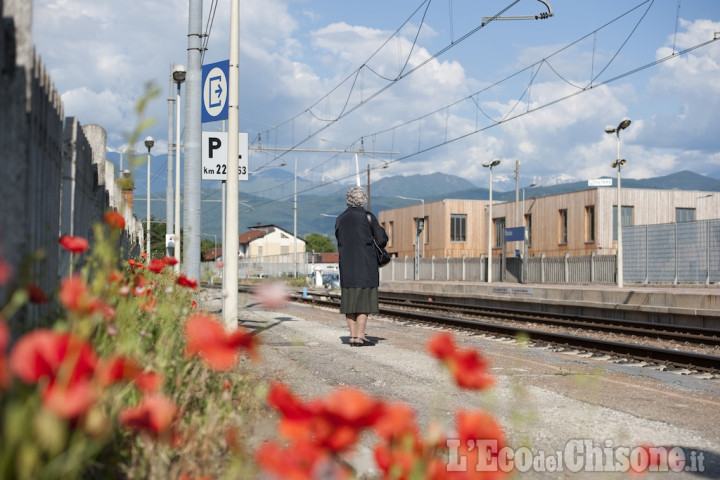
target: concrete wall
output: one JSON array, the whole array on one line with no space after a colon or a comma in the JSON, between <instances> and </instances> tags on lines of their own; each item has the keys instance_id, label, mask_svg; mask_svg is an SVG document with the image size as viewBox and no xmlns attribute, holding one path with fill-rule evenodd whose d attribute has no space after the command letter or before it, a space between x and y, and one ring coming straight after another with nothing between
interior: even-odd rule
<instances>
[{"instance_id":1,"label":"concrete wall","mask_svg":"<svg viewBox=\"0 0 720 480\"><path fill-rule=\"evenodd\" d=\"M64 118L62 101L43 65L34 51L30 32L32 3L25 0L0 0L2 19L0 26L0 169L4 176L0 179L0 256L13 272L12 280L0 287L0 306L4 305L14 289L28 283L35 283L50 296L58 290L60 280L68 272L69 256L58 246L59 235L68 234L92 239L92 225L101 220L108 208L116 209L125 217L127 228L123 243L126 255L139 252L139 245L143 245L141 225L124 204L114 182L114 169L106 159L105 130L99 125L81 126L76 118ZM10 326L16 331L37 326L54 311L56 305L50 304L31 306L18 314Z\"/></svg>"}]
</instances>

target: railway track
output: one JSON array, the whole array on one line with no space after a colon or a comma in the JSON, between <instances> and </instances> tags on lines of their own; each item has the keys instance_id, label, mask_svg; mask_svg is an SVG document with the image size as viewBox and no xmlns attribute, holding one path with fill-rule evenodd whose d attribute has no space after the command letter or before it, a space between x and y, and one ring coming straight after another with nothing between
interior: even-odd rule
<instances>
[{"instance_id":1,"label":"railway track","mask_svg":"<svg viewBox=\"0 0 720 480\"><path fill-rule=\"evenodd\" d=\"M717 330L672 325L652 324L599 318L579 317L495 308L487 308L457 304L412 300L395 297L380 297L380 314L409 321L461 329L465 331L480 332L513 339L526 339L530 345L548 345L588 352L604 356L629 358L651 365L667 366L685 369L689 372L706 372L720 375L720 355L710 354L642 344L633 342L602 339L592 332L608 332L626 335L646 336L670 342L716 345L720 344ZM324 293L293 296L292 300L300 302L308 302L334 308L339 307L339 295ZM518 325L518 321L522 324L534 323L575 329L581 332L572 334L545 330Z\"/></svg>"}]
</instances>

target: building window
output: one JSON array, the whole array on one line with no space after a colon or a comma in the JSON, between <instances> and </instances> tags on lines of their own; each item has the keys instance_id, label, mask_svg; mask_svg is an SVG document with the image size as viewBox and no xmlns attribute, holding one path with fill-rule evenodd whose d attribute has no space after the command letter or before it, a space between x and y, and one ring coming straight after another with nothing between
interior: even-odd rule
<instances>
[{"instance_id":1,"label":"building window","mask_svg":"<svg viewBox=\"0 0 720 480\"><path fill-rule=\"evenodd\" d=\"M676 223L691 222L695 220L695 208L676 208Z\"/></svg>"},{"instance_id":2,"label":"building window","mask_svg":"<svg viewBox=\"0 0 720 480\"><path fill-rule=\"evenodd\" d=\"M286 255L290 253L290 246L288 245L281 245L281 252L279 252L283 255Z\"/></svg>"},{"instance_id":3,"label":"building window","mask_svg":"<svg viewBox=\"0 0 720 480\"><path fill-rule=\"evenodd\" d=\"M388 241L388 247L392 247L393 245L393 240L394 222L390 221L387 225L386 232L388 236L389 240ZM385 228L385 225L383 225L383 228Z\"/></svg>"},{"instance_id":4,"label":"building window","mask_svg":"<svg viewBox=\"0 0 720 480\"><path fill-rule=\"evenodd\" d=\"M591 243L595 242L595 213L594 206L585 206L585 243Z\"/></svg>"},{"instance_id":5,"label":"building window","mask_svg":"<svg viewBox=\"0 0 720 480\"><path fill-rule=\"evenodd\" d=\"M497 218L493 220L495 232L495 247L498 248L502 247L504 242L505 218L501 217L502 218Z\"/></svg>"},{"instance_id":6,"label":"building window","mask_svg":"<svg viewBox=\"0 0 720 480\"><path fill-rule=\"evenodd\" d=\"M633 225L633 206L623 206L621 211L622 213L621 221L623 227L629 226ZM617 241L617 206L613 206L613 241Z\"/></svg>"},{"instance_id":7,"label":"building window","mask_svg":"<svg viewBox=\"0 0 720 480\"><path fill-rule=\"evenodd\" d=\"M466 224L467 216L463 214L451 214L450 234L450 238L451 242L466 242Z\"/></svg>"},{"instance_id":8,"label":"building window","mask_svg":"<svg viewBox=\"0 0 720 480\"><path fill-rule=\"evenodd\" d=\"M526 242L528 247L531 246L532 234L532 218L531 214L526 214L525 216L526 238Z\"/></svg>"},{"instance_id":9,"label":"building window","mask_svg":"<svg viewBox=\"0 0 720 480\"><path fill-rule=\"evenodd\" d=\"M559 235L558 239L558 243L562 245L567 245L567 209L559 209L558 224L558 231Z\"/></svg>"}]
</instances>

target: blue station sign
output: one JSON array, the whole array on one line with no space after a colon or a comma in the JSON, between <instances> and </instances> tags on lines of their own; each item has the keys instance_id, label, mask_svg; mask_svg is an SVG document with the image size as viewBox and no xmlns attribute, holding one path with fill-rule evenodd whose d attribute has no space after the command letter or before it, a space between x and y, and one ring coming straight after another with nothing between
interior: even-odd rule
<instances>
[{"instance_id":1,"label":"blue station sign","mask_svg":"<svg viewBox=\"0 0 720 480\"><path fill-rule=\"evenodd\" d=\"M506 242L525 241L525 226L519 227L506 228L504 231L504 239Z\"/></svg>"},{"instance_id":2,"label":"blue station sign","mask_svg":"<svg viewBox=\"0 0 720 480\"><path fill-rule=\"evenodd\" d=\"M219 62L202 66L202 123L228 119L228 89L229 67L229 60Z\"/></svg>"}]
</instances>

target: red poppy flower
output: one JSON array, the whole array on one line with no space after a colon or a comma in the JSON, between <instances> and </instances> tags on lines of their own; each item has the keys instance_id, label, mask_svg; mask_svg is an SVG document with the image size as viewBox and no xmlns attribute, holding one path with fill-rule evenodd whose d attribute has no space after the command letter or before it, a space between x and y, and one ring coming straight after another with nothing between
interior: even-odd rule
<instances>
[{"instance_id":1,"label":"red poppy flower","mask_svg":"<svg viewBox=\"0 0 720 480\"><path fill-rule=\"evenodd\" d=\"M123 381L133 382L138 389L147 393L153 393L158 391L163 381L163 376L153 371L143 372L139 363L131 357L121 356L117 356L104 360L100 360L96 372L96 378L101 385L106 387L115 383Z\"/></svg>"},{"instance_id":2,"label":"red poppy flower","mask_svg":"<svg viewBox=\"0 0 720 480\"><path fill-rule=\"evenodd\" d=\"M146 252L142 252L141 254L141 258L143 259L147 259L147 254Z\"/></svg>"},{"instance_id":3,"label":"red poppy flower","mask_svg":"<svg viewBox=\"0 0 720 480\"><path fill-rule=\"evenodd\" d=\"M193 289L197 289L198 287L197 280L186 277L185 274L180 274L176 282L179 285Z\"/></svg>"},{"instance_id":4,"label":"red poppy flower","mask_svg":"<svg viewBox=\"0 0 720 480\"><path fill-rule=\"evenodd\" d=\"M393 445L380 443L374 448L374 455L377 466L381 470L387 474L382 478L393 478L404 479L413 478L412 472L417 463L423 461L421 451L412 445L394 444ZM428 475L418 478L435 478Z\"/></svg>"},{"instance_id":5,"label":"red poppy flower","mask_svg":"<svg viewBox=\"0 0 720 480\"><path fill-rule=\"evenodd\" d=\"M340 452L355 444L362 429L375 424L381 416L384 405L358 389L348 388L338 389L325 398L317 399L307 404L291 393L287 387L280 383L273 383L268 394L268 403L279 411L282 417L278 429L283 436L294 442L310 442L328 451Z\"/></svg>"},{"instance_id":6,"label":"red poppy flower","mask_svg":"<svg viewBox=\"0 0 720 480\"><path fill-rule=\"evenodd\" d=\"M79 275L75 275L68 277L62 281L60 293L60 300L65 308L75 313L83 315L88 315L99 311L106 318L112 318L114 315L114 310L99 299L92 295L88 287Z\"/></svg>"},{"instance_id":7,"label":"red poppy flower","mask_svg":"<svg viewBox=\"0 0 720 480\"><path fill-rule=\"evenodd\" d=\"M108 276L108 281L114 283L121 283L124 279L124 277L122 273L116 270L113 270Z\"/></svg>"},{"instance_id":8,"label":"red poppy flower","mask_svg":"<svg viewBox=\"0 0 720 480\"><path fill-rule=\"evenodd\" d=\"M30 302L34 304L40 304L47 303L48 299L46 295L42 289L38 285L34 284L27 284L26 288L28 292Z\"/></svg>"},{"instance_id":9,"label":"red poppy flower","mask_svg":"<svg viewBox=\"0 0 720 480\"><path fill-rule=\"evenodd\" d=\"M10 356L10 368L17 377L28 384L39 383L43 385L42 397L44 405L53 412L64 417L73 418L87 411L96 399L96 393L91 383L98 361L97 357L89 344L83 340L66 333L60 333L40 329L27 334L19 339Z\"/></svg>"},{"instance_id":10,"label":"red poppy flower","mask_svg":"<svg viewBox=\"0 0 720 480\"><path fill-rule=\"evenodd\" d=\"M232 332L227 332L224 327L217 318L202 311L191 315L185 323L186 351L187 356L199 355L208 366L219 371L229 370L235 365L238 355L238 349L244 349L253 359L256 354L257 338L243 329L238 329Z\"/></svg>"},{"instance_id":11,"label":"red poppy flower","mask_svg":"<svg viewBox=\"0 0 720 480\"><path fill-rule=\"evenodd\" d=\"M0 389L8 386L10 381L9 373L7 367L7 361L5 351L10 341L10 335L8 327L2 319L0 319Z\"/></svg>"},{"instance_id":12,"label":"red poppy flower","mask_svg":"<svg viewBox=\"0 0 720 480\"><path fill-rule=\"evenodd\" d=\"M458 411L456 415L456 428L460 442L458 455L467 459L467 465L490 465L502 449L507 445L503 430L493 416L485 412L479 411ZM508 477L508 472L498 471L479 472L473 471L474 475L467 478L474 478L486 480L502 479Z\"/></svg>"},{"instance_id":13,"label":"red poppy flower","mask_svg":"<svg viewBox=\"0 0 720 480\"><path fill-rule=\"evenodd\" d=\"M488 363L486 359L479 354L476 350L467 348L458 348L455 343L451 334L444 332L436 335L430 339L427 345L428 351L435 357L439 359L445 364L452 374L458 386L469 389L483 389L488 388L494 384L494 378L488 371Z\"/></svg>"},{"instance_id":14,"label":"red poppy flower","mask_svg":"<svg viewBox=\"0 0 720 480\"><path fill-rule=\"evenodd\" d=\"M97 369L97 378L101 385L108 386L121 381L133 381L140 373L143 369L138 362L131 357L121 356L116 356L104 360L100 360Z\"/></svg>"},{"instance_id":15,"label":"red poppy flower","mask_svg":"<svg viewBox=\"0 0 720 480\"><path fill-rule=\"evenodd\" d=\"M162 385L163 381L163 377L161 374L154 372L142 372L134 379L134 383L137 388L142 391L148 393L154 393L158 391Z\"/></svg>"},{"instance_id":16,"label":"red poppy flower","mask_svg":"<svg viewBox=\"0 0 720 480\"><path fill-rule=\"evenodd\" d=\"M230 390L232 389L232 385L230 381L226 379L226 380L223 381L222 388L224 390Z\"/></svg>"},{"instance_id":17,"label":"red poppy flower","mask_svg":"<svg viewBox=\"0 0 720 480\"><path fill-rule=\"evenodd\" d=\"M148 266L148 269L153 272L157 274L160 274L167 265L163 260L157 259L153 259Z\"/></svg>"},{"instance_id":18,"label":"red poppy flower","mask_svg":"<svg viewBox=\"0 0 720 480\"><path fill-rule=\"evenodd\" d=\"M141 305L141 309L144 311L151 313L156 311L157 303L157 299L150 293L148 295L148 296L147 300ZM148 290L148 292L152 291Z\"/></svg>"},{"instance_id":19,"label":"red poppy flower","mask_svg":"<svg viewBox=\"0 0 720 480\"><path fill-rule=\"evenodd\" d=\"M71 385L58 381L48 385L43 394L43 405L49 410L59 416L66 418L76 418L90 410L92 406L96 401L98 397L98 391L92 383L90 379L83 379L75 382Z\"/></svg>"},{"instance_id":20,"label":"red poppy flower","mask_svg":"<svg viewBox=\"0 0 720 480\"><path fill-rule=\"evenodd\" d=\"M383 403L373 398L363 391L355 388L339 388L328 395L323 402L323 412L332 420L340 424L344 424L357 429L364 428L373 425L382 415L384 406Z\"/></svg>"},{"instance_id":21,"label":"red poppy flower","mask_svg":"<svg viewBox=\"0 0 720 480\"><path fill-rule=\"evenodd\" d=\"M269 390L267 399L269 404L278 410L284 418L288 418L292 420L303 419L309 419L313 414L312 410L298 397L293 394L287 386L279 382L272 382Z\"/></svg>"},{"instance_id":22,"label":"red poppy flower","mask_svg":"<svg viewBox=\"0 0 720 480\"><path fill-rule=\"evenodd\" d=\"M481 411L459 411L455 413L457 431L461 444L466 444L469 439L497 440L500 449L505 445L505 437L502 429L496 420L491 414Z\"/></svg>"},{"instance_id":23,"label":"red poppy flower","mask_svg":"<svg viewBox=\"0 0 720 480\"><path fill-rule=\"evenodd\" d=\"M145 268L144 264L141 263L136 261L133 259L128 259L128 262L129 266L137 268Z\"/></svg>"},{"instance_id":24,"label":"red poppy flower","mask_svg":"<svg viewBox=\"0 0 720 480\"><path fill-rule=\"evenodd\" d=\"M66 235L62 235L59 240L60 245L72 253L81 253L85 251L89 248L89 243L85 238Z\"/></svg>"},{"instance_id":25,"label":"red poppy flower","mask_svg":"<svg viewBox=\"0 0 720 480\"><path fill-rule=\"evenodd\" d=\"M162 260L166 265L171 266L178 264L178 262L177 258L168 256L165 256Z\"/></svg>"},{"instance_id":26,"label":"red poppy flower","mask_svg":"<svg viewBox=\"0 0 720 480\"><path fill-rule=\"evenodd\" d=\"M408 405L403 403L386 403L381 417L375 423L373 427L378 436L387 440L401 438L407 435L418 436L419 432L417 424L415 411Z\"/></svg>"},{"instance_id":27,"label":"red poppy flower","mask_svg":"<svg viewBox=\"0 0 720 480\"><path fill-rule=\"evenodd\" d=\"M125 221L124 217L117 212L113 210L114 211L109 211L105 214L103 218L103 222L112 228L117 229L125 229Z\"/></svg>"},{"instance_id":28,"label":"red poppy flower","mask_svg":"<svg viewBox=\"0 0 720 480\"><path fill-rule=\"evenodd\" d=\"M427 345L427 349L431 355L441 360L443 360L452 354L457 349L453 338L451 334L446 332L437 334L428 341Z\"/></svg>"},{"instance_id":29,"label":"red poppy flower","mask_svg":"<svg viewBox=\"0 0 720 480\"><path fill-rule=\"evenodd\" d=\"M494 377L487 371L488 367L488 363L486 359L480 355L477 351L469 349L459 349L448 362L450 369L454 376L458 386L469 389L478 390L486 389L492 387L495 382Z\"/></svg>"},{"instance_id":30,"label":"red poppy flower","mask_svg":"<svg viewBox=\"0 0 720 480\"><path fill-rule=\"evenodd\" d=\"M273 477L291 480L306 480L317 478L320 471L327 478L346 478L349 472L332 471L333 465L330 464L330 459L327 452L308 442L297 443L284 448L272 442L265 442L257 449L255 457L259 466ZM343 468L338 466L334 468Z\"/></svg>"},{"instance_id":31,"label":"red poppy flower","mask_svg":"<svg viewBox=\"0 0 720 480\"><path fill-rule=\"evenodd\" d=\"M177 407L171 400L164 396L160 395L145 395L138 406L125 409L118 414L118 419L121 424L130 429L136 431L143 431L148 433L155 438L164 437L172 433L172 425L177 415Z\"/></svg>"}]
</instances>

